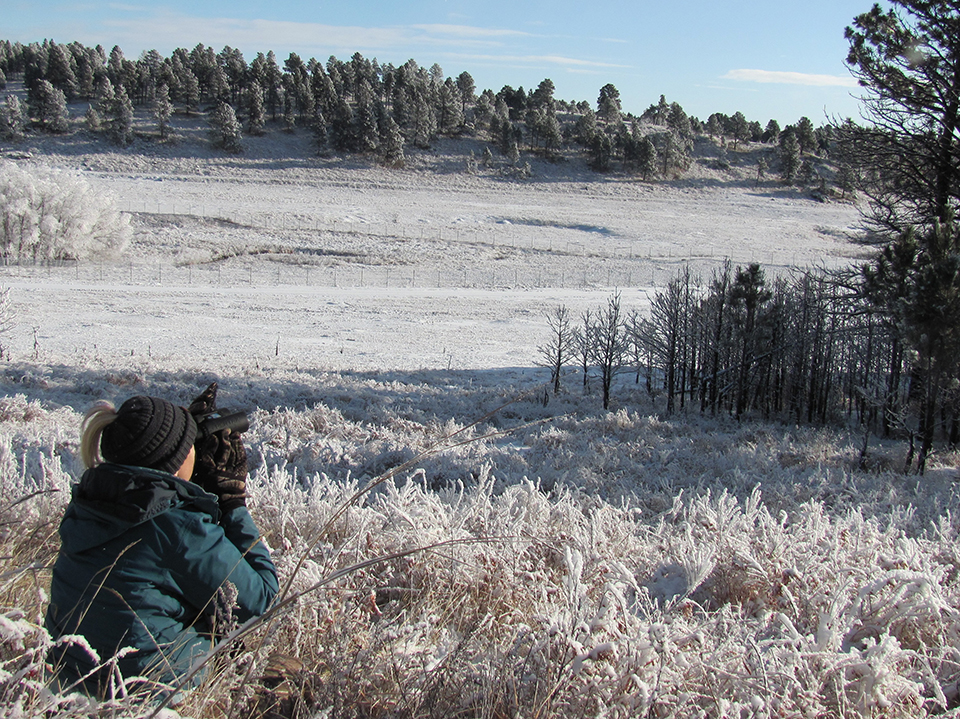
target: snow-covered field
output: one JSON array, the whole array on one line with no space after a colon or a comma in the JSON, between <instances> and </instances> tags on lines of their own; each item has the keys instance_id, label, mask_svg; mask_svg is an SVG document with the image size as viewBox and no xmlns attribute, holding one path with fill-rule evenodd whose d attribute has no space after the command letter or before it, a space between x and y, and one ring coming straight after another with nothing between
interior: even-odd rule
<instances>
[{"instance_id":1,"label":"snow-covered field","mask_svg":"<svg viewBox=\"0 0 960 719\"><path fill-rule=\"evenodd\" d=\"M310 365L339 369L452 368L489 369L532 365L546 326L542 315L558 302L577 310L602 305L614 288L623 291L625 307L644 307L649 291L668 282L685 263L705 279L725 257L735 263L762 262L771 274L792 267L844 265L864 256L864 248L850 242L859 221L855 206L845 203L820 203L779 188L773 179L756 189L749 176L703 169L669 186L591 173L574 161L558 164L535 162L532 180L504 180L491 169L469 174L442 142L436 152L413 156L406 170L350 165L339 159L311 159L307 138L274 133L266 138L246 138L247 151L240 157L216 155L188 135L179 146L161 147L144 143L143 154L117 152L83 136L16 151L31 162L80 172L96 191L114 197L121 208L134 213L137 234L128 254L115 266L92 262L64 270L0 269L0 281L11 288L24 317L13 353L33 355L35 342L46 356L97 353L106 360L143 353L201 364L220 354L245 362L278 356Z\"/></svg>"},{"instance_id":2,"label":"snow-covered field","mask_svg":"<svg viewBox=\"0 0 960 719\"><path fill-rule=\"evenodd\" d=\"M536 349L546 336L545 312L558 302L578 311L600 306L619 288L626 309L638 308L685 263L706 279L716 263L759 261L775 273L795 266L843 265L865 257L865 248L850 241L859 222L855 206L807 199L768 182L754 188L749 166L727 174L698 167L683 181L653 185L535 161L530 181L507 180L485 168L471 175L447 145L410 158L407 170L389 170L333 159L305 159L307 138L275 134L248 140L244 156L223 158L186 134L179 145L116 152L80 135L16 147L17 164L75 171L134 215L135 237L125 257L70 267L0 267L20 319L6 342L12 358L0 365L0 507L4 621L0 645L6 703L38 714L58 701L42 693L36 669L46 641L35 626L44 602L45 570L57 548L53 529L78 465L75 433L81 411L91 400L147 392L187 401L213 379L220 381L222 401L251 412L252 506L292 591L307 588L341 566L438 543L453 542L360 569L300 599L224 670L219 684L189 695L181 713L205 715L254 700L242 672L277 650L304 662L295 675L305 703L322 716L919 716L957 705L960 662L960 560L953 456L942 455L925 478L898 475L904 447L871 439L868 467L857 468L862 437L853 431L762 424L688 414L665 418L659 405L622 375L611 414L571 375L564 394L545 403ZM400 468L330 526L326 524L354 490ZM30 529L30 542L8 529L13 521Z\"/></svg>"}]
</instances>

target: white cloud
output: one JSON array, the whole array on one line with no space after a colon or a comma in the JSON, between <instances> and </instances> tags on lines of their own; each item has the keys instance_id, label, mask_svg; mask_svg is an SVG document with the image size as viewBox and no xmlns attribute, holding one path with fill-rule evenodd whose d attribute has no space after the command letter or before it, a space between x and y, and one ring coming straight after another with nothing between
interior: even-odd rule
<instances>
[{"instance_id":1,"label":"white cloud","mask_svg":"<svg viewBox=\"0 0 960 719\"><path fill-rule=\"evenodd\" d=\"M471 26L446 24L423 24L410 26L416 29L440 36L452 36L458 38L480 38L484 39L514 36L529 37L529 33L514 30L491 28L483 28Z\"/></svg>"},{"instance_id":2,"label":"white cloud","mask_svg":"<svg viewBox=\"0 0 960 719\"><path fill-rule=\"evenodd\" d=\"M856 87L857 83L855 79L849 76L840 76L774 71L751 69L735 69L727 72L721 79L735 80L748 82L818 86Z\"/></svg>"},{"instance_id":3,"label":"white cloud","mask_svg":"<svg viewBox=\"0 0 960 719\"><path fill-rule=\"evenodd\" d=\"M133 19L114 19L103 22L111 31L120 35L122 42L152 47L177 47L200 41L216 49L224 45L259 49L302 47L340 49L386 50L403 46L409 42L411 33L401 28L381 28L338 26L299 22L263 20L243 20L227 18L197 18L175 13L160 13Z\"/></svg>"},{"instance_id":4,"label":"white cloud","mask_svg":"<svg viewBox=\"0 0 960 719\"><path fill-rule=\"evenodd\" d=\"M464 60L474 60L484 62L491 62L521 65L533 64L538 65L555 65L572 69L607 68L625 68L629 66L610 63L606 63L554 55L494 55L458 54L458 58Z\"/></svg>"},{"instance_id":5,"label":"white cloud","mask_svg":"<svg viewBox=\"0 0 960 719\"><path fill-rule=\"evenodd\" d=\"M415 48L455 46L459 48L491 49L502 46L505 41L534 36L522 31L451 24L427 24L400 26L337 26L307 22L267 20L263 19L201 18L163 9L143 13L138 17L117 17L103 22L121 45L168 48L187 46L200 42L215 48L227 45L244 48L283 48L314 49L321 54L344 51L370 53L408 52ZM134 6L125 6L129 10L135 10Z\"/></svg>"}]
</instances>

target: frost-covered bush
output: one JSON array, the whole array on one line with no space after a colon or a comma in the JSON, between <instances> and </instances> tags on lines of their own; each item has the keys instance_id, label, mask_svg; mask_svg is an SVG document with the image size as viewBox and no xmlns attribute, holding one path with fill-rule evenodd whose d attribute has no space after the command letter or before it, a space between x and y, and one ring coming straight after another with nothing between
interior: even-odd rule
<instances>
[{"instance_id":1,"label":"frost-covered bush","mask_svg":"<svg viewBox=\"0 0 960 719\"><path fill-rule=\"evenodd\" d=\"M112 201L95 191L81 178L65 173L22 168L10 162L0 163L0 257L8 261L29 260L55 260L113 256L123 250L131 235L129 216L118 211Z\"/></svg>"}]
</instances>

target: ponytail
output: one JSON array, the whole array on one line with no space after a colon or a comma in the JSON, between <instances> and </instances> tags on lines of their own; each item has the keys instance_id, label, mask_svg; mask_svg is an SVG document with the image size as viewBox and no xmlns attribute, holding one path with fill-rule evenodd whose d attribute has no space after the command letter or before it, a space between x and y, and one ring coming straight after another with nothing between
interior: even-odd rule
<instances>
[{"instance_id":1,"label":"ponytail","mask_svg":"<svg viewBox=\"0 0 960 719\"><path fill-rule=\"evenodd\" d=\"M80 455L85 468L92 468L99 464L103 461L100 452L100 442L102 433L105 427L113 422L117 417L115 406L107 400L99 400L92 405L85 414L81 427Z\"/></svg>"}]
</instances>

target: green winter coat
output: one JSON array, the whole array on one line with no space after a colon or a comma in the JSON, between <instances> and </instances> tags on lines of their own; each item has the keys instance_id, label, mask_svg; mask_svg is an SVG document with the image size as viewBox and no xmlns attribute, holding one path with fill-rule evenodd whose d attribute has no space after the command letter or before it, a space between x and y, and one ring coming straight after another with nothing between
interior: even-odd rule
<instances>
[{"instance_id":1,"label":"green winter coat","mask_svg":"<svg viewBox=\"0 0 960 719\"><path fill-rule=\"evenodd\" d=\"M162 471L106 463L85 472L74 491L60 526L61 548L53 572L46 626L54 639L68 635L81 635L104 663L126 646L134 649L116 662L123 677L144 676L170 685L187 671L195 659L211 648L211 638L201 633L218 589L228 580L237 587L235 618L242 622L265 611L279 589L275 568L246 507L240 507L221 516L216 497L197 486ZM110 676L104 670L94 671L97 665L90 653L75 642L59 642L49 658L62 689L95 672L78 687L102 695Z\"/></svg>"}]
</instances>

